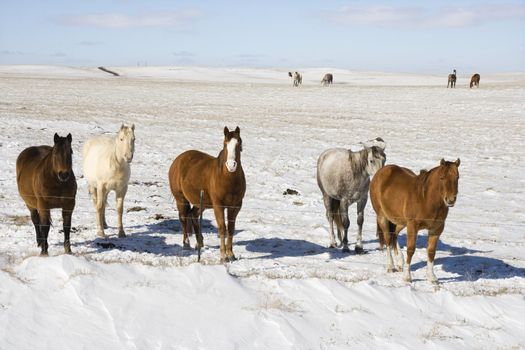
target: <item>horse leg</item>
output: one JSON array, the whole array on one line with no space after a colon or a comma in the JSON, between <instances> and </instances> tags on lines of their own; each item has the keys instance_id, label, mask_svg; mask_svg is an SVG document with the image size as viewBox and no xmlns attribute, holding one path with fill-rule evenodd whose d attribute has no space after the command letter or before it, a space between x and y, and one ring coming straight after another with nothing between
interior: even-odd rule
<instances>
[{"instance_id":1,"label":"horse leg","mask_svg":"<svg viewBox=\"0 0 525 350\"><path fill-rule=\"evenodd\" d=\"M240 206L238 207L231 207L227 208L227 217L228 223L227 227L228 235L226 249L226 256L232 261L236 260L236 258L233 253L232 247L233 243L233 234L234 236L236 218L240 210Z\"/></svg>"},{"instance_id":2,"label":"horse leg","mask_svg":"<svg viewBox=\"0 0 525 350\"><path fill-rule=\"evenodd\" d=\"M342 241L343 246L342 251L345 252L349 253L350 251L348 247L348 231L349 225L348 208L350 204L347 200L342 200L339 209L339 213L341 228L344 233Z\"/></svg>"},{"instance_id":3,"label":"horse leg","mask_svg":"<svg viewBox=\"0 0 525 350\"><path fill-rule=\"evenodd\" d=\"M443 231L443 227L435 230L429 230L428 234L427 251L427 280L432 283L438 283L437 278L434 273L434 261L437 245L441 232Z\"/></svg>"},{"instance_id":4,"label":"horse leg","mask_svg":"<svg viewBox=\"0 0 525 350\"><path fill-rule=\"evenodd\" d=\"M74 207L74 203L73 206L69 206L62 209L63 224L64 238L64 250L65 254L71 254L70 235L71 228L72 214Z\"/></svg>"},{"instance_id":5,"label":"horse leg","mask_svg":"<svg viewBox=\"0 0 525 350\"><path fill-rule=\"evenodd\" d=\"M363 254L362 233L362 229L364 221L364 209L366 205L368 196L365 194L361 200L357 203L357 217L358 231L356 240L355 251L356 254Z\"/></svg>"},{"instance_id":6,"label":"horse leg","mask_svg":"<svg viewBox=\"0 0 525 350\"><path fill-rule=\"evenodd\" d=\"M188 233L191 233L191 229L190 222L191 221L190 214L190 210L191 211L189 202L182 196L175 196L176 201L177 209L179 213L179 219L183 233L183 249L189 249L190 247L189 237Z\"/></svg>"},{"instance_id":7,"label":"horse leg","mask_svg":"<svg viewBox=\"0 0 525 350\"><path fill-rule=\"evenodd\" d=\"M398 241L399 232L405 228L405 226L401 225L395 225L392 223L390 223L390 228L392 239L392 244L391 242L392 247L394 250L394 255L396 256L397 264L397 271L401 272L404 270L405 266L405 259L403 255L403 251L401 251L401 247L399 245L399 239Z\"/></svg>"},{"instance_id":8,"label":"horse leg","mask_svg":"<svg viewBox=\"0 0 525 350\"><path fill-rule=\"evenodd\" d=\"M97 188L95 185L89 184L88 187L88 191L91 195L91 196L95 210L97 207L98 198L97 193ZM103 225L104 229L107 229L108 227L107 222L106 224L105 215Z\"/></svg>"},{"instance_id":9,"label":"horse leg","mask_svg":"<svg viewBox=\"0 0 525 350\"><path fill-rule=\"evenodd\" d=\"M31 219L33 223L35 228L36 236L37 246L40 247L42 243L42 241L40 229L39 215L37 209L31 208L29 208L31 216Z\"/></svg>"},{"instance_id":10,"label":"horse leg","mask_svg":"<svg viewBox=\"0 0 525 350\"><path fill-rule=\"evenodd\" d=\"M105 210L106 200L107 196L107 192L102 184L98 184L97 189L97 200L96 204L97 218L97 235L100 237L105 238L107 237L104 232Z\"/></svg>"},{"instance_id":11,"label":"horse leg","mask_svg":"<svg viewBox=\"0 0 525 350\"><path fill-rule=\"evenodd\" d=\"M337 200L333 199L326 195L323 195L323 198L326 211L326 217L329 223L330 235L330 248L336 248L337 246L334 233L334 218L336 214L336 211L339 205L339 203Z\"/></svg>"},{"instance_id":12,"label":"horse leg","mask_svg":"<svg viewBox=\"0 0 525 350\"><path fill-rule=\"evenodd\" d=\"M203 243L202 228L200 224L199 218L201 213L201 210L205 210L195 206L194 206L191 211L190 218L191 216L191 222L193 227L193 231L196 235L197 242L196 249L202 248L204 245Z\"/></svg>"},{"instance_id":13,"label":"horse leg","mask_svg":"<svg viewBox=\"0 0 525 350\"><path fill-rule=\"evenodd\" d=\"M405 281L410 282L412 281L410 267L412 258L415 251L417 236L417 226L415 220L410 220L407 224L407 261L406 259L407 266L404 277Z\"/></svg>"},{"instance_id":14,"label":"horse leg","mask_svg":"<svg viewBox=\"0 0 525 350\"><path fill-rule=\"evenodd\" d=\"M386 250L387 262L387 272L394 272L393 262L392 255L392 244L393 240L392 235L390 231L390 225L388 220L384 217L378 215L377 219L377 223L378 229L382 232L384 245L386 246L387 252Z\"/></svg>"},{"instance_id":15,"label":"horse leg","mask_svg":"<svg viewBox=\"0 0 525 350\"><path fill-rule=\"evenodd\" d=\"M123 226L123 205L125 196L127 192L127 186L125 186L121 191L117 192L116 193L116 197L117 217L118 233L118 237L125 237L126 235ZM105 216L104 218L104 225L105 223Z\"/></svg>"},{"instance_id":16,"label":"horse leg","mask_svg":"<svg viewBox=\"0 0 525 350\"><path fill-rule=\"evenodd\" d=\"M47 240L51 222L50 211L51 210L47 209L39 208L38 210L40 229L40 236L41 256L48 256L48 244Z\"/></svg>"},{"instance_id":17,"label":"horse leg","mask_svg":"<svg viewBox=\"0 0 525 350\"><path fill-rule=\"evenodd\" d=\"M220 240L220 249L221 261L222 263L230 261L228 260L230 259L226 256L225 241L225 230L226 228L224 216L224 208L219 205L214 205L213 207L219 232Z\"/></svg>"}]
</instances>

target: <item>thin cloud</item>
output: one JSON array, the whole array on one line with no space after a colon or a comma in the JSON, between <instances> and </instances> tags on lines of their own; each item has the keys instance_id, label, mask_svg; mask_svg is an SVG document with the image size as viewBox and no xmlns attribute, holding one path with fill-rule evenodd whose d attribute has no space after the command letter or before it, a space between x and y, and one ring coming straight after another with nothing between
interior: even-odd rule
<instances>
[{"instance_id":1,"label":"thin cloud","mask_svg":"<svg viewBox=\"0 0 525 350\"><path fill-rule=\"evenodd\" d=\"M179 57L185 58L194 57L195 55L194 53L187 51L178 51L173 53L174 56Z\"/></svg>"},{"instance_id":2,"label":"thin cloud","mask_svg":"<svg viewBox=\"0 0 525 350\"><path fill-rule=\"evenodd\" d=\"M370 25L388 27L413 28L454 28L470 26L485 23L489 21L502 20L521 19L525 19L525 5L519 4L482 4L465 7L451 7L441 8L436 10L418 6L403 6L399 7L386 5L360 6L344 6L337 10L326 15L329 21L342 24L357 25Z\"/></svg>"},{"instance_id":3,"label":"thin cloud","mask_svg":"<svg viewBox=\"0 0 525 350\"><path fill-rule=\"evenodd\" d=\"M107 14L72 16L65 16L55 19L59 24L70 26L80 26L118 29L144 27L152 27L173 28L182 27L196 20L202 16L201 11L190 9L187 10L173 11L157 13L152 13L134 16L119 13Z\"/></svg>"},{"instance_id":4,"label":"thin cloud","mask_svg":"<svg viewBox=\"0 0 525 350\"><path fill-rule=\"evenodd\" d=\"M1 50L0 53L0 55L26 55L26 53L24 52L19 51L5 50Z\"/></svg>"}]
</instances>

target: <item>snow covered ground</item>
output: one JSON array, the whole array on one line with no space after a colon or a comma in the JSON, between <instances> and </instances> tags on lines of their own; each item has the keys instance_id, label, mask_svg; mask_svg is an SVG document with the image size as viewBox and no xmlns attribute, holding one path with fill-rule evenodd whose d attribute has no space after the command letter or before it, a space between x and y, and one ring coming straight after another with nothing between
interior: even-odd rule
<instances>
[{"instance_id":1,"label":"snow covered ground","mask_svg":"<svg viewBox=\"0 0 525 350\"><path fill-rule=\"evenodd\" d=\"M480 89L468 89L469 77L459 74L457 89L446 89L446 77L333 70L335 85L323 89L319 83L327 69L302 69L303 85L294 89L285 69L154 67L107 67L122 74L116 78L95 68L35 66L0 66L0 349L80 349L89 348L122 349L393 349L405 348L482 349L525 349L525 209L525 165L525 74L497 74L481 78ZM329 240L322 199L314 177L317 156L328 147L344 147L380 136L387 142L387 161L417 170L436 166L441 158L461 160L458 202L450 212L436 255L435 272L441 283L437 288L426 281L426 232L420 233L413 263L413 283L404 283L400 273L386 274L385 253L379 250L375 234L375 216L369 203L365 211L364 244L367 254L358 256L327 248ZM204 212L206 245L201 263L197 263L196 252L182 250L182 235L166 176L174 157L186 149L198 149L216 155L222 145L222 128L240 126L243 140L242 164L247 177L247 192L234 239L234 251L240 260L226 265L220 264L215 220L211 211ZM51 144L54 133L73 135L74 167L79 185L72 234L73 256L63 255L60 212L53 211L55 226L50 230L50 257L40 258L32 223L16 189L15 162L19 152L30 145ZM123 224L129 237L119 239L116 235L116 215L113 195L107 213L110 239L96 238L95 215L82 174L81 147L88 136L115 132L122 122L136 123L136 149ZM355 242L355 206L351 207L350 240ZM299 191L299 195L282 195L287 188Z\"/></svg>"}]
</instances>

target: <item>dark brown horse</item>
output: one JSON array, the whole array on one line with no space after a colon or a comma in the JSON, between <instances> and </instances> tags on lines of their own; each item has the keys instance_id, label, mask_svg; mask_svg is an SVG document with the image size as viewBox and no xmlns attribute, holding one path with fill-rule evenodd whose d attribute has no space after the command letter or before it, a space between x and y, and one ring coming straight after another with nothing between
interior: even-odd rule
<instances>
[{"instance_id":1,"label":"dark brown horse","mask_svg":"<svg viewBox=\"0 0 525 350\"><path fill-rule=\"evenodd\" d=\"M480 75L476 73L471 78L470 84L470 88L474 87L472 86L477 86L479 88Z\"/></svg>"},{"instance_id":2,"label":"dark brown horse","mask_svg":"<svg viewBox=\"0 0 525 350\"><path fill-rule=\"evenodd\" d=\"M402 229L407 227L407 267L405 275L405 281L411 281L410 264L415 251L417 232L422 229L428 229L427 259L427 279L432 282L438 282L433 270L433 265L438 239L444 228L449 208L454 206L457 197L460 159L450 163L442 159L439 166L428 171L422 170L418 176L409 169L393 165L385 166L376 173L370 184L370 195L372 204L377 216L377 231L381 246L386 243L387 249L387 271L394 271L391 252L392 247L398 259L398 270L403 271L403 257L396 237Z\"/></svg>"},{"instance_id":3,"label":"dark brown horse","mask_svg":"<svg viewBox=\"0 0 525 350\"><path fill-rule=\"evenodd\" d=\"M19 193L29 210L36 232L37 245L41 247L41 255L48 255L48 245L47 240L51 222L50 209L57 208L62 208L64 239L64 249L67 254L71 254L70 241L71 219L73 210L75 206L75 199L77 188L76 180L72 168L71 133L64 137L54 134L54 147L46 146L40 146L30 147L21 152L17 159L16 166L17 182Z\"/></svg>"},{"instance_id":4,"label":"dark brown horse","mask_svg":"<svg viewBox=\"0 0 525 350\"><path fill-rule=\"evenodd\" d=\"M454 69L453 73L448 75L448 79L447 88L448 88L450 84L451 89L456 87L456 78L457 80L456 70Z\"/></svg>"},{"instance_id":5,"label":"dark brown horse","mask_svg":"<svg viewBox=\"0 0 525 350\"><path fill-rule=\"evenodd\" d=\"M325 74L321 82L322 85L325 86L332 84L333 84L333 75L330 73L326 73L328 74Z\"/></svg>"},{"instance_id":6,"label":"dark brown horse","mask_svg":"<svg viewBox=\"0 0 525 350\"><path fill-rule=\"evenodd\" d=\"M188 235L192 233L192 227L197 236L197 250L204 246L198 218L202 209L213 208L219 230L221 259L222 262L232 261L236 259L232 250L232 243L236 218L241 208L246 186L245 178L241 163L242 143L239 126L232 132L225 126L223 148L217 158L202 152L194 150L187 151L179 155L172 164L169 171L169 180L172 193L175 198L183 233L183 246L189 249L189 240ZM200 194L203 190L203 208L200 207ZM226 208L228 224L226 228L224 212ZM227 242L225 246L225 233L226 229L228 234Z\"/></svg>"}]
</instances>

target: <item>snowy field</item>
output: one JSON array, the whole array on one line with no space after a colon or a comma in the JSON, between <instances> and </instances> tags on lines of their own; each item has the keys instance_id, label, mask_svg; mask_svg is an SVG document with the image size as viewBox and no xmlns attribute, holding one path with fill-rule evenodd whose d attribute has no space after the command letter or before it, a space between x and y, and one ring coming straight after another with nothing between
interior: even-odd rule
<instances>
[{"instance_id":1,"label":"snowy field","mask_svg":"<svg viewBox=\"0 0 525 350\"><path fill-rule=\"evenodd\" d=\"M302 69L303 85L294 89L286 70L258 69L155 67L107 67L122 74L117 78L96 69L40 66L0 66L0 349L397 349L401 348L480 349L525 349L525 165L525 74L481 75L480 89L468 89L469 77L459 74L457 89L446 89L446 77L332 70L335 85L324 88L318 83L327 69ZM416 170L437 166L440 159L461 159L458 202L450 212L436 253L435 272L441 284L434 286L426 281L426 232L420 232L412 266L414 282L406 284L400 273L386 274L386 253L379 250L375 234L375 216L369 202L365 211L364 255L346 254L329 247L328 226L315 176L317 155L329 147L344 147L380 136L387 142L387 161ZM222 146L222 128L240 126L243 140L242 164L247 178L247 192L237 223L233 249L239 261L220 265L217 231L212 211L204 212L204 250L201 264L194 251L182 250L182 239L175 204L169 190L167 175L172 160L184 150L197 149L216 155ZM71 257L63 254L60 211L52 212L55 226L50 229L50 257L40 258L33 227L16 187L15 162L19 152L31 145L52 144L54 133L73 135L74 168L79 186L73 224ZM125 238L117 238L114 194L109 197L107 240L96 238L95 213L82 175L81 148L86 139L95 134L116 132L122 122L135 123L137 140L124 216ZM350 207L350 238L352 250L356 232L356 208ZM298 190L299 195L282 195L288 189ZM406 241L404 231L399 238L403 247Z\"/></svg>"}]
</instances>

